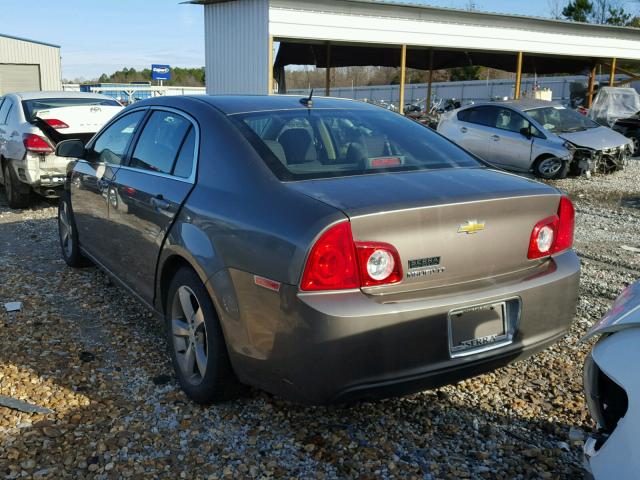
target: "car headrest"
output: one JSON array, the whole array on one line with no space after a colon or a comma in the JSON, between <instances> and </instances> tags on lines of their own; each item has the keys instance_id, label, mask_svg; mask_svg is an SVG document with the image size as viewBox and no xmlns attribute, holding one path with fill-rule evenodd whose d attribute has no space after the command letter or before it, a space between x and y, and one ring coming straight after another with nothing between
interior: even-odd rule
<instances>
[{"instance_id":1,"label":"car headrest","mask_svg":"<svg viewBox=\"0 0 640 480\"><path fill-rule=\"evenodd\" d=\"M279 142L272 140L263 140L264 142L278 159L281 162L286 165L286 157L285 152L282 146Z\"/></svg>"},{"instance_id":2,"label":"car headrest","mask_svg":"<svg viewBox=\"0 0 640 480\"><path fill-rule=\"evenodd\" d=\"M312 140L311 136L307 130L303 128L291 128L282 133L278 139L285 153L287 164L300 164L315 160L313 158L309 158L309 151L312 144Z\"/></svg>"}]
</instances>

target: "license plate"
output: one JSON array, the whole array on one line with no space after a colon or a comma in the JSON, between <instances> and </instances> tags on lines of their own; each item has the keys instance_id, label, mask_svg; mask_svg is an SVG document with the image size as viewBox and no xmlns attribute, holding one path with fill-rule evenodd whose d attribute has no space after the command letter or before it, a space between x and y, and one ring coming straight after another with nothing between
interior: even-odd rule
<instances>
[{"instance_id":1,"label":"license plate","mask_svg":"<svg viewBox=\"0 0 640 480\"><path fill-rule=\"evenodd\" d=\"M506 302L498 302L469 307L451 311L448 316L450 353L452 357L466 356L495 348L511 343L513 334L512 322L509 321Z\"/></svg>"}]
</instances>

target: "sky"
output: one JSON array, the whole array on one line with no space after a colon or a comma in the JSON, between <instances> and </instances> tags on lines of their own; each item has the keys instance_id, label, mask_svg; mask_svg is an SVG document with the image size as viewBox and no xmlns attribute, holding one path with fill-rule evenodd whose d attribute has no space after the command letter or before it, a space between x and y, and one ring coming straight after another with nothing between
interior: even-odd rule
<instances>
[{"instance_id":1,"label":"sky","mask_svg":"<svg viewBox=\"0 0 640 480\"><path fill-rule=\"evenodd\" d=\"M0 0L0 33L37 40L61 46L63 78L68 80L81 79L90 80L126 67L140 69L158 63L182 67L199 67L204 65L204 30L202 6L181 4L179 0L112 0L108 1L76 0L63 0L58 2L29 0ZM476 10L540 16L548 16L548 4L546 0L473 0ZM421 3L443 7L467 8L470 0L406 0L410 3Z\"/></svg>"}]
</instances>

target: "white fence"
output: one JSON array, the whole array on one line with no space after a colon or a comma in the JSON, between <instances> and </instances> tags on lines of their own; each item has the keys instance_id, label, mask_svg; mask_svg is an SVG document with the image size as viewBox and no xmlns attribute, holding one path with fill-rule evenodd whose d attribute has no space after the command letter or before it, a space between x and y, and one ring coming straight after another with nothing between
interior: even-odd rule
<instances>
[{"instance_id":1,"label":"white fence","mask_svg":"<svg viewBox=\"0 0 640 480\"><path fill-rule=\"evenodd\" d=\"M141 99L162 96L187 95L203 95L207 93L205 87L160 86L144 85L103 85L90 88L90 92L101 93L128 103L132 103ZM63 91L81 91L80 84L63 84Z\"/></svg>"},{"instance_id":2,"label":"white fence","mask_svg":"<svg viewBox=\"0 0 640 480\"><path fill-rule=\"evenodd\" d=\"M515 80L485 80L450 82L433 82L432 99L445 99L454 98L463 101L486 101L496 97L505 97L514 98ZM361 100L382 101L398 106L399 100L399 85L390 85L386 86L346 87L331 88L331 96ZM531 92L535 84L542 89L552 89L553 100L566 101L570 100L570 85L574 82L583 82L586 86L587 76L563 76L561 77L553 77L523 78L521 90ZM427 95L427 84L406 84L405 102L410 103L425 99ZM289 94L308 94L308 89L287 89ZM597 80L608 85L609 75L600 75ZM633 82L636 89L640 88L640 82ZM624 80L625 76L618 76L617 80Z\"/></svg>"}]
</instances>

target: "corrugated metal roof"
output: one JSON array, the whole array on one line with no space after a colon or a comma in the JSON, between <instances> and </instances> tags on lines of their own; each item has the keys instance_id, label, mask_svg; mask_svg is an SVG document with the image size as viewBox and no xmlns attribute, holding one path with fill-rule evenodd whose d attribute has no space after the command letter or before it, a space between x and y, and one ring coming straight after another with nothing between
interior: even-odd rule
<instances>
[{"instance_id":1,"label":"corrugated metal roof","mask_svg":"<svg viewBox=\"0 0 640 480\"><path fill-rule=\"evenodd\" d=\"M543 17L518 14L512 14L471 10L467 10L449 7L440 7L412 1L390 0L343 0L347 2L370 4L374 4L384 6L414 8L439 12L465 14L463 15L485 17L489 16L510 19L529 20L553 23L569 26L575 26L596 27L602 29L633 31L640 34L640 29L628 27L595 24ZM240 0L190 0L181 3L202 5L211 4L224 3L232 1L242 1Z\"/></svg>"},{"instance_id":2,"label":"corrugated metal roof","mask_svg":"<svg viewBox=\"0 0 640 480\"><path fill-rule=\"evenodd\" d=\"M0 33L0 37L8 38L10 39L27 42L56 48L61 48L61 46L45 42L30 39L11 35Z\"/></svg>"}]
</instances>

